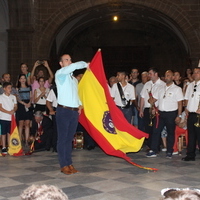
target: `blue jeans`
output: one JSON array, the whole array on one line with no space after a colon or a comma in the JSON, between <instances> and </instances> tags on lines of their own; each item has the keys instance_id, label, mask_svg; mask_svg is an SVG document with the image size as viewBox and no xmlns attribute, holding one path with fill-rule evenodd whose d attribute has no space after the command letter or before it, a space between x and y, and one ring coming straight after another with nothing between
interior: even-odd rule
<instances>
[{"instance_id":1,"label":"blue jeans","mask_svg":"<svg viewBox=\"0 0 200 200\"><path fill-rule=\"evenodd\" d=\"M58 133L57 148L58 156L61 169L62 168L65 166L71 165L72 163L71 152L72 154L72 143L77 126L78 122L78 117L79 115L77 111L73 111L65 108L59 107L57 107L56 113L57 133Z\"/></svg>"},{"instance_id":2,"label":"blue jeans","mask_svg":"<svg viewBox=\"0 0 200 200\"><path fill-rule=\"evenodd\" d=\"M127 108L124 109L119 107L119 108L123 113L126 119L129 123L131 123L132 115L132 108L131 107Z\"/></svg>"}]
</instances>

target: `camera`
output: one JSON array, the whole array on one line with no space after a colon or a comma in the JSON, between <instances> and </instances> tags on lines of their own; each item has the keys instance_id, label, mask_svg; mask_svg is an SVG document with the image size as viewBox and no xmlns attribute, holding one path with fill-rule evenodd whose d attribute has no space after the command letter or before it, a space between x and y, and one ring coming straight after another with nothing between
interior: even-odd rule
<instances>
[{"instance_id":1,"label":"camera","mask_svg":"<svg viewBox=\"0 0 200 200\"><path fill-rule=\"evenodd\" d=\"M44 65L44 60L39 60L38 63L40 65Z\"/></svg>"}]
</instances>

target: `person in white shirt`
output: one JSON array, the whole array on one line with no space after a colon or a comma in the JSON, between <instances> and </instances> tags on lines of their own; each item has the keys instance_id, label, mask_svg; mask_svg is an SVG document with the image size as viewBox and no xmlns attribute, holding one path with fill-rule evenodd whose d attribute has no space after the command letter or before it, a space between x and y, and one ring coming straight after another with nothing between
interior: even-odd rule
<instances>
[{"instance_id":1,"label":"person in white shirt","mask_svg":"<svg viewBox=\"0 0 200 200\"><path fill-rule=\"evenodd\" d=\"M155 91L157 91L159 87L163 86L166 84L159 78L158 73L158 69L156 68L151 68L148 70L150 81L146 82L142 90L140 96L141 94L140 105L140 109L139 116L144 119L144 126L145 130L144 131L149 134L149 137L147 143L147 145L150 149L151 141L151 137L153 132L153 128L154 120L152 116L151 110L154 105L153 105L148 102L152 99L153 94L154 96ZM151 127L150 125L150 121L151 122L153 123ZM157 106L157 102L156 101L155 106Z\"/></svg>"},{"instance_id":2,"label":"person in white shirt","mask_svg":"<svg viewBox=\"0 0 200 200\"><path fill-rule=\"evenodd\" d=\"M196 142L197 140L199 145L200 143L200 127L194 125L198 122L199 122L200 114L200 68L198 67L196 67L193 72L193 77L194 81L188 85L185 96L185 101L186 99L185 105L187 106L186 108L186 112L188 115L187 123L188 135L187 155L187 156L181 159L184 161L195 161L196 153L195 155L196 147Z\"/></svg>"},{"instance_id":3,"label":"person in white shirt","mask_svg":"<svg viewBox=\"0 0 200 200\"><path fill-rule=\"evenodd\" d=\"M172 158L173 149L175 137L175 131L176 123L179 123L181 119L182 107L183 94L181 88L174 84L173 79L174 81L174 73L170 70L169 70L165 72L165 77L166 85L159 88L153 95L153 97L158 104L159 115L158 122L157 120L158 127L154 127L152 138L151 149L146 155L148 157L156 157L159 150L159 148L161 132L163 129L165 125L168 133L167 138L167 145L166 158Z\"/></svg>"},{"instance_id":4,"label":"person in white shirt","mask_svg":"<svg viewBox=\"0 0 200 200\"><path fill-rule=\"evenodd\" d=\"M50 114L52 119L53 125L53 129L52 142L53 152L57 152L57 128L55 114L56 116L57 100L57 89L56 85L54 86L53 86L48 95L46 101L46 105L49 110L49 116Z\"/></svg>"},{"instance_id":5,"label":"person in white shirt","mask_svg":"<svg viewBox=\"0 0 200 200\"><path fill-rule=\"evenodd\" d=\"M12 88L12 84L9 82L4 82L3 85L4 94L0 95L0 120L2 139L2 154L7 154L6 143L6 135L7 137L7 141L9 146L9 137L11 125L11 117L15 112L17 109L17 101L15 96L11 94Z\"/></svg>"},{"instance_id":6,"label":"person in white shirt","mask_svg":"<svg viewBox=\"0 0 200 200\"><path fill-rule=\"evenodd\" d=\"M149 79L148 73L149 72L145 71L141 73L141 80L142 82L137 84L136 87L136 98L138 103L138 107L140 107L140 103L141 95L140 95L143 88L146 82L150 80ZM144 126L144 118L142 118L139 116L139 112L138 115L138 129L142 131L145 131Z\"/></svg>"},{"instance_id":7,"label":"person in white shirt","mask_svg":"<svg viewBox=\"0 0 200 200\"><path fill-rule=\"evenodd\" d=\"M124 72L118 72L117 75L117 79L119 82L114 84L111 89L111 95L113 98L117 106L123 113L128 122L131 123L132 115L132 109L130 105L133 103L135 104L135 91L134 87L125 80L126 76L126 73ZM123 94L120 95L120 87L121 89Z\"/></svg>"}]
</instances>

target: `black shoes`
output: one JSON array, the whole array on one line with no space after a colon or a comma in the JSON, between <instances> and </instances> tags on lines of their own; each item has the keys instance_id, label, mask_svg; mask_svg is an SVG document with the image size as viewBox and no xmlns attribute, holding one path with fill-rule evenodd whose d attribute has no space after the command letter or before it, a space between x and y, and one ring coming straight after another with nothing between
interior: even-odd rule
<instances>
[{"instance_id":1,"label":"black shoes","mask_svg":"<svg viewBox=\"0 0 200 200\"><path fill-rule=\"evenodd\" d=\"M87 146L87 148L86 146L87 150L91 150L95 148L95 146Z\"/></svg>"},{"instance_id":2,"label":"black shoes","mask_svg":"<svg viewBox=\"0 0 200 200\"><path fill-rule=\"evenodd\" d=\"M182 158L183 161L195 161L195 157L191 157L185 156L187 157Z\"/></svg>"}]
</instances>

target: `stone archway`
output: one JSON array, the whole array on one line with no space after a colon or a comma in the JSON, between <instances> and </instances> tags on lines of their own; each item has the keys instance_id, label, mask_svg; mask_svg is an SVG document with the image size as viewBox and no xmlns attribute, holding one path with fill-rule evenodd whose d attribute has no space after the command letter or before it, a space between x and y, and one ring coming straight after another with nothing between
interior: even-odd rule
<instances>
[{"instance_id":1,"label":"stone archway","mask_svg":"<svg viewBox=\"0 0 200 200\"><path fill-rule=\"evenodd\" d=\"M9 42L8 49L8 69L12 76L19 72L19 62L26 62L30 65L32 65L36 59L50 58L49 57L53 48L57 48L54 42L56 37L63 27L72 20L79 15L90 12L95 9L100 9L103 7L111 8L116 11L120 9L124 5L129 4L130 7L136 7L156 13L163 17L163 21L166 20L168 21L163 23L171 28L171 32L181 40L187 50L188 64L191 59L192 66L196 66L200 56L200 29L199 31L200 24L199 15L200 9L197 3L193 2L193 5L185 1L159 0L150 1L132 0L100 0L96 1L90 0L70 0L66 1L60 0L55 1L53 0L42 0L34 1L30 0L24 1L8 1L10 13L10 28L8 31Z\"/></svg>"},{"instance_id":2,"label":"stone archway","mask_svg":"<svg viewBox=\"0 0 200 200\"><path fill-rule=\"evenodd\" d=\"M112 4L112 1L106 0L101 0L103 1L88 2L84 4L74 2L73 4L70 2L65 4L61 6L57 9L48 17L43 25L40 24L40 28L38 30L40 37L35 32L35 36L34 40L37 41L37 46L34 47L34 51L39 53L43 57L47 57L49 54L49 49L51 48L51 44L56 34L62 25L68 19L74 15L90 8L97 6L103 6L101 5L112 6L118 5L122 4L117 2ZM148 1L130 0L125 1L134 5L138 5L143 6L147 8L152 9L160 13L161 12L175 22L180 28L188 43L190 49L189 55L193 62L194 66L198 60L198 56L200 51L200 48L198 44L199 38L192 24L191 20L186 11L180 6L179 7L171 1ZM68 12L64 12L67 10Z\"/></svg>"}]
</instances>

